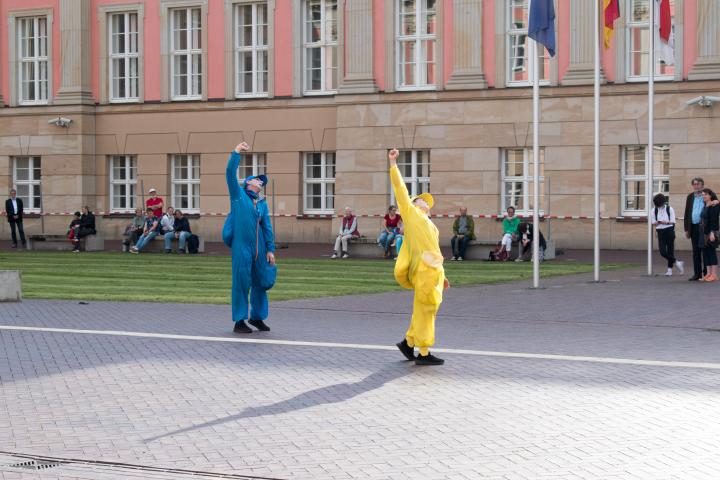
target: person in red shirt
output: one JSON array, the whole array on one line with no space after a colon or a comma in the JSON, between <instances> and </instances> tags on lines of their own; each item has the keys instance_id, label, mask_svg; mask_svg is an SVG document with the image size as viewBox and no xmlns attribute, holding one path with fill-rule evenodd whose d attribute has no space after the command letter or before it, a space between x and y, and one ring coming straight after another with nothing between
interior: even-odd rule
<instances>
[{"instance_id":1,"label":"person in red shirt","mask_svg":"<svg viewBox=\"0 0 720 480\"><path fill-rule=\"evenodd\" d=\"M397 212L397 208L392 205L388 208L388 212L384 217L383 224L383 228L378 239L378 243L384 250L384 257L387 258L394 258L390 253L391 246L396 237L398 225L401 220L400 216Z\"/></svg>"},{"instance_id":2,"label":"person in red shirt","mask_svg":"<svg viewBox=\"0 0 720 480\"><path fill-rule=\"evenodd\" d=\"M150 197L146 202L146 208L152 210L154 216L158 218L162 217L164 204L163 199L157 195L157 192L155 188L150 188L148 192Z\"/></svg>"}]
</instances>

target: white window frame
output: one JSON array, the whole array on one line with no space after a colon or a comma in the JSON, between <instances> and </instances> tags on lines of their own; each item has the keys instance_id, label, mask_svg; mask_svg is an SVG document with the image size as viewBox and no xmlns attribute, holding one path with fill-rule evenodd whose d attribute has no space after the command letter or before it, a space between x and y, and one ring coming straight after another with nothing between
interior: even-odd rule
<instances>
[{"instance_id":1,"label":"white window frame","mask_svg":"<svg viewBox=\"0 0 720 480\"><path fill-rule=\"evenodd\" d=\"M13 187L16 191L19 185L28 185L28 196L21 196L18 192L18 198L23 199L24 211L31 213L40 213L42 209L42 189L41 185L42 175L42 164L40 156L17 156L12 158L12 177ZM29 172L27 180L18 180L17 175L18 168L17 163L20 159L27 159ZM34 178L35 166L36 162L40 164L41 173L39 178ZM34 207L34 199L38 197L40 207Z\"/></svg>"},{"instance_id":2,"label":"white window frame","mask_svg":"<svg viewBox=\"0 0 720 480\"><path fill-rule=\"evenodd\" d=\"M412 35L402 35L401 7L399 3L395 11L395 25L396 39L395 43L396 53L396 91L437 90L437 82L439 74L438 53L439 4L441 0L436 0L434 10L423 10L423 4L428 0L415 0L415 18L416 32ZM414 42L413 52L414 50L415 67L414 72L415 84L402 84L402 77L403 66L402 59L402 44L407 42ZM421 44L426 41L432 41L434 56L432 62L435 66L435 75L436 83L428 83L426 66L430 63L421 61L422 53ZM418 26L427 27L427 19L424 13L432 12L435 16L435 33L431 34L420 32ZM401 2L404 0L396 0Z\"/></svg>"},{"instance_id":3,"label":"white window frame","mask_svg":"<svg viewBox=\"0 0 720 480\"><path fill-rule=\"evenodd\" d=\"M515 210L518 215L529 215L534 212L529 207L532 202L534 194L533 184L534 180L531 170L533 163L533 148L506 148L502 150L501 167L501 211L505 212L511 205ZM508 159L508 151L523 151L523 174L519 176L508 176L506 166ZM523 207L519 208L516 201L508 203L509 198L506 192L506 183L522 183L522 195ZM544 168L545 152L542 146L540 152L539 164L541 171L539 176L541 205L538 210L539 215L544 215L544 210L542 206L544 197L543 193L544 183ZM512 196L510 199L519 197Z\"/></svg>"},{"instance_id":4,"label":"white window frame","mask_svg":"<svg viewBox=\"0 0 720 480\"><path fill-rule=\"evenodd\" d=\"M325 38L327 34L326 23L327 21L326 16L327 4L334 2L339 15L340 9L339 0L303 0L301 5L302 9L302 25L301 29L302 39L302 65L303 93L308 96L317 95L329 95L337 93L337 87L339 80L339 57L344 53L339 51L338 46L338 34L339 22L343 20L335 17L336 25L335 31L337 36L334 40ZM308 84L308 74L310 69L308 63L308 55L309 49L321 48L321 84L323 87L319 90L311 90ZM315 42L309 42L308 28L311 23L307 18L308 6L309 2L320 2L321 17L320 21L321 27L321 33L319 41ZM332 68L335 76L335 82L336 88L330 89L325 88L328 82L326 59L328 49L336 49L335 58L338 63Z\"/></svg>"},{"instance_id":5,"label":"white window frame","mask_svg":"<svg viewBox=\"0 0 720 480\"><path fill-rule=\"evenodd\" d=\"M531 50L529 41L527 24L524 28L517 28L512 23L512 12L513 6L519 3L527 3L527 11L529 12L531 0L505 0L505 60L505 65L506 85L509 87L525 87L532 86L536 67L537 69L538 59L531 55ZM512 49L512 43L511 38L516 36L525 36L525 48L524 57L527 63L527 75L528 79L519 81L513 80ZM540 85L551 85L551 79L550 81L552 67L550 64L547 70L545 79L540 79ZM549 55L545 47L539 45L543 52L543 58L548 58Z\"/></svg>"},{"instance_id":6,"label":"white window frame","mask_svg":"<svg viewBox=\"0 0 720 480\"><path fill-rule=\"evenodd\" d=\"M183 101L202 100L204 92L204 78L206 75L203 50L206 48L204 32L203 11L202 6L198 6L178 7L169 9L169 57L170 83L169 87L172 101ZM187 94L181 94L175 91L175 58L186 57L188 71L187 78ZM185 34L186 38L187 49L181 50L175 48L175 24L176 12L185 12L186 20L188 27ZM193 35L192 18L194 9L199 12L200 25L197 36L200 48L192 48L192 39ZM197 64L200 69L199 74L193 70L193 58L197 56ZM194 90L195 83L192 78L198 76L197 87L197 91Z\"/></svg>"},{"instance_id":7,"label":"white window frame","mask_svg":"<svg viewBox=\"0 0 720 480\"><path fill-rule=\"evenodd\" d=\"M129 155L113 155L109 157L109 203L111 212L118 213L134 212L136 207L137 181L137 157ZM115 199L121 197L116 197L114 193L114 185L125 185L126 188L124 197L126 204L126 208L120 208L115 206ZM123 169L125 172L125 179L120 179L115 178L115 163L121 160L126 161Z\"/></svg>"},{"instance_id":8,"label":"white window frame","mask_svg":"<svg viewBox=\"0 0 720 480\"><path fill-rule=\"evenodd\" d=\"M270 37L271 31L270 26L271 22L270 17L271 13L269 1L256 1L258 2L240 3L234 5L234 37L235 59L235 98L261 98L269 96L270 73ZM240 46L241 35L240 14L241 8L251 6L252 24L252 45L246 46ZM241 79L243 65L242 54L250 51L252 55L252 92L241 92ZM264 6L266 10L265 24L268 34L268 42L261 46L262 34L258 20L258 10L260 6ZM265 53L266 57L265 66L268 75L264 91L258 87L262 73L259 69L259 57Z\"/></svg>"},{"instance_id":9,"label":"white window frame","mask_svg":"<svg viewBox=\"0 0 720 480\"><path fill-rule=\"evenodd\" d=\"M200 154L178 154L171 157L171 198L172 206L186 213L200 213ZM187 169L187 179L176 178L176 163L181 160L187 160L187 165L181 168ZM178 194L176 188L182 185L187 186L188 195L187 196L187 205L186 207L180 199L185 197ZM198 176L194 179L193 174L195 163L197 163ZM192 194L195 185L197 188L197 198Z\"/></svg>"},{"instance_id":10,"label":"white window frame","mask_svg":"<svg viewBox=\"0 0 720 480\"><path fill-rule=\"evenodd\" d=\"M625 23L626 36L625 49L625 66L627 73L626 79L628 83L635 82L649 82L649 75L633 75L633 51L631 50L633 45L633 38L632 31L635 29L648 30L649 26L649 21L637 22L633 20L633 8L635 0L628 0L625 7L627 20ZM676 31L675 48L675 63L674 68L675 72L670 74L658 74L661 64L656 54L655 62L656 60L654 81L671 81L675 79L679 65L678 60L679 45ZM648 0L648 4L652 8L654 0ZM675 26L675 16L673 16L673 23ZM669 1L676 3L674 0Z\"/></svg>"},{"instance_id":11,"label":"white window frame","mask_svg":"<svg viewBox=\"0 0 720 480\"><path fill-rule=\"evenodd\" d=\"M108 13L108 24L107 28L108 40L107 48L108 54L108 94L110 103L136 103L140 101L141 62L140 47L141 38L140 31L140 23L142 18L138 11L127 11L125 12L116 12ZM136 96L128 95L122 97L118 96L114 89L114 80L115 74L114 67L115 59L124 62L125 66L125 73L126 91L132 91L130 85L134 78ZM124 37L124 53L116 53L112 52L114 44L113 37L117 32L114 32L114 23L113 19L118 16L123 16L125 28ZM130 75L130 66L135 59L136 64L136 78ZM136 37L135 48L135 52L130 52L131 43L130 38L133 33ZM134 15L136 31L134 32L130 31L130 20Z\"/></svg>"},{"instance_id":12,"label":"white window frame","mask_svg":"<svg viewBox=\"0 0 720 480\"><path fill-rule=\"evenodd\" d=\"M50 37L52 36L50 19L45 15L19 17L16 19L17 65L18 85L17 96L19 105L45 105L49 104L52 89L51 78L51 73L52 65L50 61L51 52L50 51L51 46ZM35 35L32 38L35 56L31 57L23 57L22 53L23 45L22 37L23 25L28 22L32 22ZM23 97L24 72L26 63L34 65L35 77L33 81L36 98L30 100ZM43 38L39 34L40 20L44 20L45 26L44 47L45 55L39 55L39 48ZM45 77L41 78L40 73L44 63ZM44 93L40 88L44 82L45 88Z\"/></svg>"},{"instance_id":13,"label":"white window frame","mask_svg":"<svg viewBox=\"0 0 720 480\"><path fill-rule=\"evenodd\" d=\"M431 167L430 150L399 150L400 155L397 160L397 164L402 176L410 196L416 195L430 191L430 183ZM427 160L419 164L427 164L427 176L420 176L418 172L418 153L422 153ZM390 187L390 204L396 204L394 191ZM410 165L411 175L406 175L404 165ZM407 154L410 154L410 161L406 162Z\"/></svg>"},{"instance_id":14,"label":"white window frame","mask_svg":"<svg viewBox=\"0 0 720 480\"><path fill-rule=\"evenodd\" d=\"M243 155L243 164L239 165L237 170L238 180L241 181L251 175L256 176L267 173L267 157L265 153L255 153L249 154L247 153ZM250 172L247 176L242 174L247 173L242 171L249 168ZM244 163L249 161L249 163Z\"/></svg>"},{"instance_id":15,"label":"white window frame","mask_svg":"<svg viewBox=\"0 0 720 480\"><path fill-rule=\"evenodd\" d=\"M304 214L333 214L335 204L334 200L336 196L334 188L336 175L331 178L326 176L328 164L328 156L332 154L332 160L335 168L337 167L336 158L336 152L307 152L303 154L303 210ZM308 185L321 184L321 208L317 209L312 208L308 208L307 204L308 194ZM308 178L307 174L308 158L315 155L320 155L321 163L321 178ZM327 192L327 185L333 184L333 205L328 207L328 199L330 196Z\"/></svg>"},{"instance_id":16,"label":"white window frame","mask_svg":"<svg viewBox=\"0 0 720 480\"><path fill-rule=\"evenodd\" d=\"M646 197L647 170L648 160L647 149L647 145L627 145L622 147L621 152L621 193L620 214L624 216L645 216L647 213L646 209L632 209L626 208L628 195L628 184L631 182L645 182L645 187L643 188L642 197ZM645 153L644 158L646 168L643 174L639 175L626 175L626 165L628 157L627 153L630 148L643 148ZM669 197L670 179L670 175L659 175L653 170L653 196L658 193L663 193ZM659 145L654 145L654 151L667 151L670 156L670 145L665 144ZM662 189L658 188L665 181L667 185L667 189ZM670 157L668 157L668 165L670 161ZM655 161L653 157L653 169Z\"/></svg>"}]
</instances>

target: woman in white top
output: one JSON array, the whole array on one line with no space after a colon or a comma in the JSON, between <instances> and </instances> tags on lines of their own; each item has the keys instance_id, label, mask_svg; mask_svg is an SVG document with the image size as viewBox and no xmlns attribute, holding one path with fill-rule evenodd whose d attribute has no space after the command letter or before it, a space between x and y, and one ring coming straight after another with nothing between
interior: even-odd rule
<instances>
[{"instance_id":1,"label":"woman in white top","mask_svg":"<svg viewBox=\"0 0 720 480\"><path fill-rule=\"evenodd\" d=\"M684 274L684 263L675 259L674 252L674 248L675 232L674 228L676 221L675 213L672 207L667 204L667 199L661 192L653 197L654 208L651 211L651 222L655 227L657 232L659 251L662 257L667 260L668 267L665 276L671 276L673 271L673 266L676 267L680 274Z\"/></svg>"}]
</instances>

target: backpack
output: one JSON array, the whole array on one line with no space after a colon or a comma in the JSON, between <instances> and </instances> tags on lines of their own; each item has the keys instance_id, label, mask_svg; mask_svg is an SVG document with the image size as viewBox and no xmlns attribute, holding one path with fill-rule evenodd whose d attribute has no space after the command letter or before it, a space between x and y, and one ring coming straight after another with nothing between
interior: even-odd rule
<instances>
[{"instance_id":1,"label":"backpack","mask_svg":"<svg viewBox=\"0 0 720 480\"><path fill-rule=\"evenodd\" d=\"M187 243L188 253L191 254L196 254L198 253L199 245L199 238L197 235L193 234L188 237Z\"/></svg>"}]
</instances>

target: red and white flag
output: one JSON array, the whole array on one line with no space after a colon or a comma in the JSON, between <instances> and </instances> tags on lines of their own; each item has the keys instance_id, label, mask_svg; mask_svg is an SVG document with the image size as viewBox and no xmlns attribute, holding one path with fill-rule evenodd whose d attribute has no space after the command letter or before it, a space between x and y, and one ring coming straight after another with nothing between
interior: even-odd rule
<instances>
[{"instance_id":1,"label":"red and white flag","mask_svg":"<svg viewBox=\"0 0 720 480\"><path fill-rule=\"evenodd\" d=\"M654 4L655 10L655 30L656 58L667 65L674 65L675 30L675 26L673 22L671 9L670 0L655 0Z\"/></svg>"}]
</instances>

